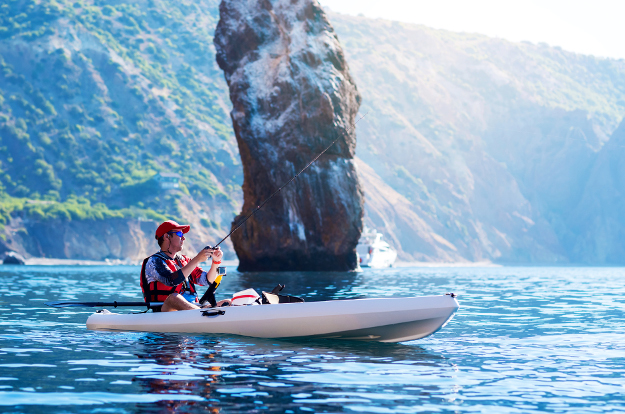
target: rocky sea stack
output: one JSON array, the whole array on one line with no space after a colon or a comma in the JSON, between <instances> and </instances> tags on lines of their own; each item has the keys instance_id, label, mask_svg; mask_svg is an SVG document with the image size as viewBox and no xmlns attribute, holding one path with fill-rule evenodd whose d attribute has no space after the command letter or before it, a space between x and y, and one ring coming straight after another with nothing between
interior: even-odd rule
<instances>
[{"instance_id":1,"label":"rocky sea stack","mask_svg":"<svg viewBox=\"0 0 625 414\"><path fill-rule=\"evenodd\" d=\"M356 140L353 126L360 103L360 97L347 65L337 37L324 12L316 0L223 0L220 6L220 20L214 36L218 64L224 72L233 106L231 116L244 170L244 203L242 213L234 219L233 226L292 177L336 138L341 137L326 153L232 235L233 244L240 261L240 270L350 270L358 266L355 248L362 229L364 199L354 160Z\"/></svg>"}]
</instances>

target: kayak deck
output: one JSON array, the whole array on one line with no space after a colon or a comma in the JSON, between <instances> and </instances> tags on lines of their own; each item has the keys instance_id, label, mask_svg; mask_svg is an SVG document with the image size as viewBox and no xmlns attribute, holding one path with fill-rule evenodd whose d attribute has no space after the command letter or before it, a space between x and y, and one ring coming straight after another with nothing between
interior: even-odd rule
<instances>
[{"instance_id":1,"label":"kayak deck","mask_svg":"<svg viewBox=\"0 0 625 414\"><path fill-rule=\"evenodd\" d=\"M455 298L450 295L406 298L360 299L250 306L239 306L160 313L126 314L112 313L106 310L91 315L87 321L87 328L98 330L161 332L228 334L267 338L315 337L387 342L399 342L423 338L436 332L449 321L459 306Z\"/></svg>"}]
</instances>

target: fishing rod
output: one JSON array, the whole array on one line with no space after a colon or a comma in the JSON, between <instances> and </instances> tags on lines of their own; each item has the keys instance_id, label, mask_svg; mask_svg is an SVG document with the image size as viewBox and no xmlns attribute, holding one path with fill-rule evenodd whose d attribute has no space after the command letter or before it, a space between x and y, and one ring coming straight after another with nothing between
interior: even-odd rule
<instances>
[{"instance_id":1,"label":"fishing rod","mask_svg":"<svg viewBox=\"0 0 625 414\"><path fill-rule=\"evenodd\" d=\"M356 124L365 117L368 113L368 112L363 115L352 125L348 129L343 132L327 147L313 159L300 171L268 197L267 199L260 204L248 215L232 230L218 243L214 246L208 246L205 248L215 249L223 242L227 239L238 229L251 217L258 211L270 200L277 194L285 187L294 180L311 165L319 158L329 149L341 138L350 131L355 128Z\"/></svg>"}]
</instances>

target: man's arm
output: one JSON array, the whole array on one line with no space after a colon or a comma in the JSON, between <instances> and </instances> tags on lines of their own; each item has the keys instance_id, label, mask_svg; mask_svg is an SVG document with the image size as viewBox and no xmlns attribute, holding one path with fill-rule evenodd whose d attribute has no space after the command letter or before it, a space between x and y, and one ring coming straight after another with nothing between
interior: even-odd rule
<instances>
[{"instance_id":1,"label":"man's arm","mask_svg":"<svg viewBox=\"0 0 625 414\"><path fill-rule=\"evenodd\" d=\"M156 255L150 258L146 264L145 272L147 281L149 283L157 281L169 286L175 286L181 283L185 280L184 276L180 270L176 271L173 271L168 267L163 258Z\"/></svg>"},{"instance_id":2,"label":"man's arm","mask_svg":"<svg viewBox=\"0 0 625 414\"><path fill-rule=\"evenodd\" d=\"M203 284L199 282L202 273L202 269L197 266L201 263L207 261L209 257L213 256L213 261L210 268L206 273L207 285L213 283L217 277L217 269L223 257L223 253L219 247L215 249L204 249L201 251L182 268L181 271L185 278L185 281L191 279L193 283Z\"/></svg>"},{"instance_id":3,"label":"man's arm","mask_svg":"<svg viewBox=\"0 0 625 414\"><path fill-rule=\"evenodd\" d=\"M187 281L190 274L198 267L200 263L207 261L209 257L211 257L213 250L209 249L203 249L180 270Z\"/></svg>"}]
</instances>

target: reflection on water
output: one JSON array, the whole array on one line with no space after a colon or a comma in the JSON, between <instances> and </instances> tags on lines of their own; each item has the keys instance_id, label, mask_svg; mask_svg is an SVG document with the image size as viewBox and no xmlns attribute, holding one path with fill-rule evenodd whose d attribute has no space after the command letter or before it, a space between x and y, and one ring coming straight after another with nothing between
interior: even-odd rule
<instances>
[{"instance_id":1,"label":"reflection on water","mask_svg":"<svg viewBox=\"0 0 625 414\"><path fill-rule=\"evenodd\" d=\"M319 394L316 385L320 382L316 377L328 383L330 388L342 385L353 372L368 374L367 383L376 386L380 384L379 376L424 374L426 370L432 371L444 358L428 353L421 348L401 345L346 343L322 341L290 341L211 339L190 338L176 335L149 335L141 338L137 357L144 360L139 368L134 369L133 383L141 385L141 391L152 394L186 394L204 397L202 401L162 401L140 407L142 411L173 412L201 412L207 409L216 412L225 407L226 411L262 409L278 412L286 410L298 411L303 406L319 407L327 405L326 409L337 408L337 401L321 401L311 396ZM385 360L392 363L391 354L393 359L403 360L403 365L390 365L381 370ZM329 364L341 364L330 369L341 371L328 374ZM410 362L403 359L402 355L411 357ZM361 377L358 383L363 385ZM402 392L398 389L392 392Z\"/></svg>"},{"instance_id":2,"label":"reflection on water","mask_svg":"<svg viewBox=\"0 0 625 414\"><path fill-rule=\"evenodd\" d=\"M287 285L285 293L304 297L309 301L362 297L430 295L454 291L459 294L460 310L443 330L424 340L398 344L384 344L321 340L274 340L227 336L100 332L85 330L85 320L93 310L85 308L49 309L42 304L48 300L138 300L137 267L0 267L0 277L9 288L0 295L0 412L216 412L370 412L374 413L449 412L610 412L623 410L625 351L623 283L625 268L474 268L365 270L361 273L230 273L218 291L224 296L248 287L270 291L278 282Z\"/></svg>"}]
</instances>

